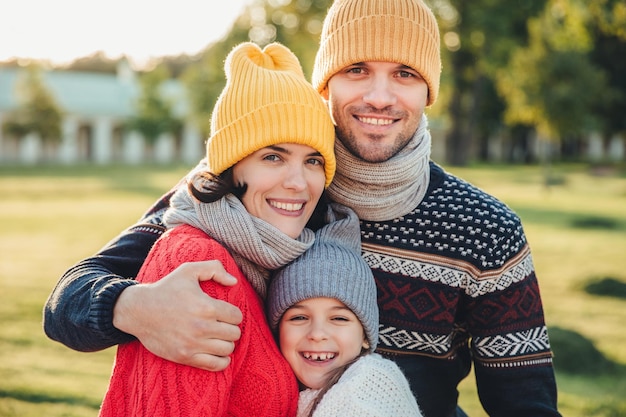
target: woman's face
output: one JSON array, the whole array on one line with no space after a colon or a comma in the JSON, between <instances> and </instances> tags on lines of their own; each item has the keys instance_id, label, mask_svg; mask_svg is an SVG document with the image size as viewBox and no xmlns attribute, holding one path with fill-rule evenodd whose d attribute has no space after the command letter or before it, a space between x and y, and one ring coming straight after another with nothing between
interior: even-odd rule
<instances>
[{"instance_id":1,"label":"woman's face","mask_svg":"<svg viewBox=\"0 0 626 417\"><path fill-rule=\"evenodd\" d=\"M234 165L233 170L234 184L239 185L247 184L247 188L242 198L243 204L250 214L271 224L292 238L298 237L310 218L323 192L325 183L325 160L319 152L310 146L290 143L283 143L263 148L253 153Z\"/></svg>"},{"instance_id":2,"label":"woman's face","mask_svg":"<svg viewBox=\"0 0 626 417\"><path fill-rule=\"evenodd\" d=\"M300 383L309 388L320 389L326 384L330 372L350 362L360 354L363 348L369 348L363 327L359 319L345 304L334 298L319 297L309 299L299 302L286 310L279 323L279 343L282 354L290 364Z\"/></svg>"}]
</instances>

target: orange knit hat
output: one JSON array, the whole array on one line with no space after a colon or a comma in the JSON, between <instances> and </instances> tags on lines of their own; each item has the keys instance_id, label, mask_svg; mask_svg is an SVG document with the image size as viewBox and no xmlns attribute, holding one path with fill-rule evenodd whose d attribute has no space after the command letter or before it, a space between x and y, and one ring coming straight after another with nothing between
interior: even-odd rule
<instances>
[{"instance_id":1,"label":"orange knit hat","mask_svg":"<svg viewBox=\"0 0 626 417\"><path fill-rule=\"evenodd\" d=\"M329 79L341 69L356 63L370 61L399 63L415 69L426 81L429 93L427 105L433 105L438 95L441 69L440 48L440 36L437 22L433 13L421 0L335 0L325 19L320 40L320 45L315 61L312 77L312 85L321 93L326 87Z\"/></svg>"},{"instance_id":2,"label":"orange knit hat","mask_svg":"<svg viewBox=\"0 0 626 417\"><path fill-rule=\"evenodd\" d=\"M336 166L334 148L335 131L327 107L319 95L306 80L297 57L286 47L277 43L272 43L263 49L251 42L245 42L234 48L225 61L226 85L219 98L212 113L211 136L207 142L208 169L216 176L259 149L281 143L294 143L308 145L320 152L325 160L326 187L330 184L334 175Z\"/></svg>"}]
</instances>

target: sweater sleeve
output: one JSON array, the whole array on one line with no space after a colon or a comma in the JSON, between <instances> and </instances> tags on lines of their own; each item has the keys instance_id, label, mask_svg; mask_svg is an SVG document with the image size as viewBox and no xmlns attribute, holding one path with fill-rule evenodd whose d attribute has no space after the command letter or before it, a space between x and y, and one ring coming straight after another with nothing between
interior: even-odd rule
<instances>
[{"instance_id":1,"label":"sweater sleeve","mask_svg":"<svg viewBox=\"0 0 626 417\"><path fill-rule=\"evenodd\" d=\"M169 205L169 200L176 186L160 198L141 218L136 224L130 227L115 238L96 254L75 264L62 275L46 301L43 313L43 328L48 337L78 351L95 351L135 339L130 335L120 331L113 326L113 308L118 297L124 289L136 283L135 277L154 243L165 230L162 221L163 214Z\"/></svg>"},{"instance_id":2,"label":"sweater sleeve","mask_svg":"<svg viewBox=\"0 0 626 417\"><path fill-rule=\"evenodd\" d=\"M555 377L552 364L552 356L539 288L531 253L520 221L516 218L515 227L507 230L502 239L495 247L501 248L501 254L512 253L501 261L502 268L485 272L478 282L484 284L475 286L468 304L468 322L478 390L483 406L490 416L512 417L533 415L551 417L560 416L557 410L557 394Z\"/></svg>"}]
</instances>

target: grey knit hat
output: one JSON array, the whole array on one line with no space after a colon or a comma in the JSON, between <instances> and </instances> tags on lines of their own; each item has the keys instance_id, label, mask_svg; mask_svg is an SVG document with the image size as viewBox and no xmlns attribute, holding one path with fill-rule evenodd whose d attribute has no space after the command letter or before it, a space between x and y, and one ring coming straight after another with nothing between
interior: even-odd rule
<instances>
[{"instance_id":1,"label":"grey knit hat","mask_svg":"<svg viewBox=\"0 0 626 417\"><path fill-rule=\"evenodd\" d=\"M372 271L361 256L360 231L358 218L352 210L344 206L333 203L327 215L328 224L317 231L314 244L301 256L275 273L269 288L267 300L269 324L273 331L277 331L280 320L287 309L302 300L318 297L326 297L338 299L354 312L362 323L372 352L376 347L378 340L379 316L376 287Z\"/></svg>"}]
</instances>

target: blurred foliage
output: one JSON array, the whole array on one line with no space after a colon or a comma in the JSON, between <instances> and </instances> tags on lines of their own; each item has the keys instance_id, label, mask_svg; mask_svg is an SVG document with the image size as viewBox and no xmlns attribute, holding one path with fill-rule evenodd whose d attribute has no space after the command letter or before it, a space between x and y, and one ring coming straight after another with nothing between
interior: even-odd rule
<instances>
[{"instance_id":1,"label":"blurred foliage","mask_svg":"<svg viewBox=\"0 0 626 417\"><path fill-rule=\"evenodd\" d=\"M449 164L458 166L466 165L472 157L472 149L478 155L486 155L486 146L488 139L502 129L502 114L504 110L504 103L498 95L494 86L495 71L506 65L512 52L524 44L527 37L525 26L527 19L540 12L545 1L517 1L513 7L511 2L497 2L490 0L478 0L470 3L462 0L432 0L432 7L440 21L444 66L443 70L447 75L445 88L450 91L447 116L450 125L446 139L446 154Z\"/></svg>"},{"instance_id":2,"label":"blurred foliage","mask_svg":"<svg viewBox=\"0 0 626 417\"><path fill-rule=\"evenodd\" d=\"M605 217L591 216L586 216L573 219L572 223L572 227L576 228L587 229L596 229L617 230L620 226L618 221L612 218Z\"/></svg>"},{"instance_id":3,"label":"blurred foliage","mask_svg":"<svg viewBox=\"0 0 626 417\"><path fill-rule=\"evenodd\" d=\"M140 75L139 82L141 90L140 95L136 104L137 112L137 116L129 120L127 127L132 130L136 130L142 134L150 146L154 145L160 135L166 133L179 134L182 127L182 122L175 117L172 112L173 104L162 94L161 90L162 84L170 78L170 73L166 66L160 65L153 70Z\"/></svg>"},{"instance_id":4,"label":"blurred foliage","mask_svg":"<svg viewBox=\"0 0 626 417\"><path fill-rule=\"evenodd\" d=\"M591 8L584 0L544 0L505 2L481 0L470 3L459 0L426 0L438 18L442 39L442 58L443 66L441 99L428 113L446 128L446 162L451 165L465 165L473 160L488 160L488 141L493 136L507 137L517 149L516 160L531 161L530 136L537 132L565 150L575 153L580 149L568 144L593 131L599 131L607 141L613 134L626 132L626 108L624 66L626 62L626 41L624 33L624 5L620 2L606 0L595 2ZM311 74L322 24L330 0L255 0L242 14L227 37L206 50L203 71L212 77L197 78L188 90L196 95L202 94L202 112L205 132L212 105L223 85L222 62L229 49L240 41L251 40L263 46L272 41L284 43L298 55L307 76ZM513 152L508 152L509 159L514 159Z\"/></svg>"},{"instance_id":5,"label":"blurred foliage","mask_svg":"<svg viewBox=\"0 0 626 417\"><path fill-rule=\"evenodd\" d=\"M59 142L61 138L62 112L60 107L53 95L48 89L43 81L41 68L37 65L30 65L25 72L21 73L16 85L16 94L18 102L18 107L6 116L2 126L2 131L9 136L21 138L30 133L36 133L45 144Z\"/></svg>"},{"instance_id":6,"label":"blurred foliage","mask_svg":"<svg viewBox=\"0 0 626 417\"><path fill-rule=\"evenodd\" d=\"M504 144L503 154L506 162L533 162L532 138L536 136L551 143L557 157L579 158L584 150L580 143L592 132L600 134L606 145L613 136L626 133L626 3L622 0L519 0L504 2L489 0L425 0L432 8L440 24L443 69L439 101L428 110L432 124L445 133L447 164L462 166L474 161L489 160L489 139L499 138ZM332 0L251 0L225 37L209 45L199 54L161 57L143 71L166 67L171 75L185 84L192 109L192 117L206 138L210 133L210 115L214 104L225 83L223 60L234 45L250 39L262 46L274 41L288 45L300 59L305 75L310 78L324 18ZM69 69L115 72L115 63L98 53L71 63Z\"/></svg>"},{"instance_id":7,"label":"blurred foliage","mask_svg":"<svg viewBox=\"0 0 626 417\"><path fill-rule=\"evenodd\" d=\"M622 0L595 0L592 2L588 2L587 5L589 11L594 21L600 32L610 36L614 36L624 41L626 40L626 3Z\"/></svg>"},{"instance_id":8,"label":"blurred foliage","mask_svg":"<svg viewBox=\"0 0 626 417\"><path fill-rule=\"evenodd\" d=\"M556 372L563 372L571 374L588 375L598 375L606 373L611 373L619 371L620 365L608 359L597 349L592 341L575 331L556 326L552 326L549 330L550 343L554 354L554 365Z\"/></svg>"},{"instance_id":9,"label":"blurred foliage","mask_svg":"<svg viewBox=\"0 0 626 417\"><path fill-rule=\"evenodd\" d=\"M622 299L626 299L626 282L613 277L606 277L602 278L594 278L588 281L584 286L584 291L590 294L594 295L614 297Z\"/></svg>"},{"instance_id":10,"label":"blurred foliage","mask_svg":"<svg viewBox=\"0 0 626 417\"><path fill-rule=\"evenodd\" d=\"M529 45L515 51L508 67L499 72L499 88L507 103L505 122L511 124L527 124L535 127L541 137L557 141L569 135L590 132L599 129L599 116L589 111L605 97L608 92L605 74L590 61L589 52L593 45L590 33L585 29L589 16L585 4L576 0L550 0L540 17L528 19ZM597 94L583 94L592 91Z\"/></svg>"},{"instance_id":11,"label":"blurred foliage","mask_svg":"<svg viewBox=\"0 0 626 417\"><path fill-rule=\"evenodd\" d=\"M115 74L117 70L119 60L107 57L102 51L98 51L92 54L75 60L63 68L63 69L74 71L80 71L100 73L106 73Z\"/></svg>"}]
</instances>

